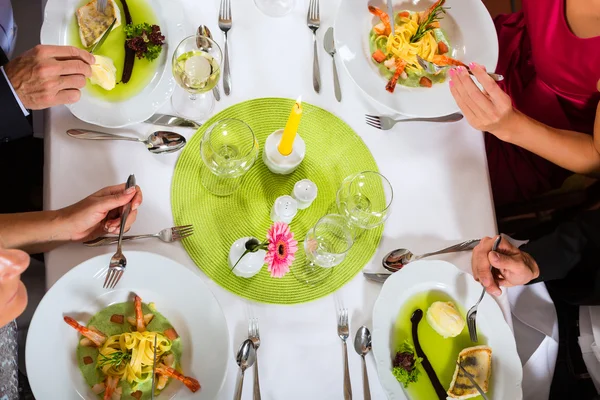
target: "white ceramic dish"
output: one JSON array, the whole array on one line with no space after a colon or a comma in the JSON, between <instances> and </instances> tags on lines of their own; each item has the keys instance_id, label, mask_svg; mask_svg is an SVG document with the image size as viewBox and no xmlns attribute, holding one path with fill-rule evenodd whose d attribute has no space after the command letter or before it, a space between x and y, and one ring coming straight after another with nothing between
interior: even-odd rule
<instances>
[{"instance_id":1,"label":"white ceramic dish","mask_svg":"<svg viewBox=\"0 0 600 400\"><path fill-rule=\"evenodd\" d=\"M381 21L368 12L368 5L374 5L385 11L387 7L382 0L342 0L334 25L334 35L338 54L347 72L358 87L372 100L397 113L418 117L432 117L444 115L459 111L449 89L448 83L434 84L432 88L414 88L397 85L394 93L387 92L385 88L387 81L381 74L371 59L371 52L369 48L369 34L374 24ZM490 72L495 69L498 58L498 40L493 21L481 0L447 0L445 6L450 8L440 23L448 38L453 51L451 56L466 63L475 62L485 66ZM423 11L433 4L433 0L404 0L394 2L395 12L402 10Z\"/></svg>"},{"instance_id":2,"label":"white ceramic dish","mask_svg":"<svg viewBox=\"0 0 600 400\"><path fill-rule=\"evenodd\" d=\"M164 48L156 62L158 66L149 84L136 95L124 101L118 102L110 102L89 93L84 89L80 100L76 103L67 106L74 116L85 122L105 127L113 128L126 126L145 121L157 111L164 103L170 99L175 83L172 73L171 60L173 52L177 46L186 36L183 26L184 14L181 6L178 0L171 0L167 2L156 0L147 0L159 21L161 31L166 38ZM81 0L48 0L45 8L43 25L41 31L41 44L68 45L68 28L75 16L75 11L81 4Z\"/></svg>"},{"instance_id":3,"label":"white ceramic dish","mask_svg":"<svg viewBox=\"0 0 600 400\"><path fill-rule=\"evenodd\" d=\"M409 264L386 281L374 306L373 319L373 351L381 384L390 400L406 400L410 399L392 373L392 358L395 354L392 341L395 322L404 303L416 294L433 290L445 292L466 309L470 308L478 299L481 293L481 286L469 275L462 272L453 265L443 261L432 261L422 260ZM491 381L492 393L489 400L521 400L523 397L521 385L522 381L522 367L517 351L514 336L495 300L487 294L478 308L477 321L478 333L487 338L487 345L492 348L492 374Z\"/></svg>"},{"instance_id":4,"label":"white ceramic dish","mask_svg":"<svg viewBox=\"0 0 600 400\"><path fill-rule=\"evenodd\" d=\"M202 388L194 394L178 381L171 382L159 398L166 398L209 400L216 398L225 378L229 353L229 337L225 317L216 299L200 278L183 266L165 257L150 253L133 251L124 253L128 261L126 271L115 290L103 290L104 273L113 254L107 254L90 259L72 269L50 288L35 312L29 330L25 352L28 377L34 395L37 399L86 400L99 400L87 385L78 367L76 356L76 350L80 335L63 321L63 316L68 315L85 325L94 314L112 304L131 300L132 292L137 294L146 302L155 302L158 311L171 322L181 337L183 348L182 366L185 374L198 379Z\"/></svg>"}]
</instances>

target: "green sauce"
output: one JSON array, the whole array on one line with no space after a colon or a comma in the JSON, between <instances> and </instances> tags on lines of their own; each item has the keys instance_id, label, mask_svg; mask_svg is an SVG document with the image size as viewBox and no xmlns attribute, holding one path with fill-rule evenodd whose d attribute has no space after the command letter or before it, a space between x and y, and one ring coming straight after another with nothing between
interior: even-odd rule
<instances>
[{"instance_id":1,"label":"green sauce","mask_svg":"<svg viewBox=\"0 0 600 400\"><path fill-rule=\"evenodd\" d=\"M466 348L486 344L487 339L478 332L479 343L471 342L467 326L457 337L444 339L430 326L424 316L418 327L419 340L422 348L428 358L442 385L447 390L451 384L459 352ZM437 301L450 301L455 305L461 315L466 315L466 311L453 299L448 295L440 291L431 291L418 294L412 297L405 303L398 316L394 329L393 353L391 357L395 357L395 351L405 340L414 345L411 332L412 326L410 319L414 311L419 308L426 314L427 310L431 304ZM419 366L420 372L418 382L410 384L406 390L411 400L428 400L438 398L432 385L423 367ZM488 390L489 397L493 399L493 393ZM480 395L473 399L481 399Z\"/></svg>"},{"instance_id":2,"label":"green sauce","mask_svg":"<svg viewBox=\"0 0 600 400\"><path fill-rule=\"evenodd\" d=\"M125 35L124 31L125 19L121 0L115 0L121 12L121 25L112 31L96 54L108 57L112 59L116 68L117 84L113 90L108 91L97 85L93 85L88 81L85 89L93 95L114 102L123 101L134 96L150 83L155 73L160 58L153 61L135 58L132 76L127 84L120 83L123 70L125 54ZM146 23L159 25L158 20L146 0L127 0L133 24ZM74 9L73 15L68 28L67 44L84 49L79 36L79 29ZM82 0L80 6L84 5L90 0Z\"/></svg>"},{"instance_id":3,"label":"green sauce","mask_svg":"<svg viewBox=\"0 0 600 400\"><path fill-rule=\"evenodd\" d=\"M107 336L115 335L133 331L132 327L127 321L127 317L135 317L135 313L133 301L129 302L114 304L101 311L92 317L87 326L93 326L99 330ZM78 344L77 352L78 365L87 383L91 387L104 381L105 377L96 366L99 351L94 347L85 347ZM147 331L158 332L162 333L173 326L168 321L163 315L158 312L150 310L146 304L142 304L142 310L144 314L151 313L155 316L147 327ZM181 338L178 338L172 342L171 352L174 354L176 366L180 364L182 352L182 347ZM138 385L137 389L143 392L142 399L151 399L151 379ZM119 385L123 388L123 399L131 398L130 394L135 391L127 381L120 381ZM110 321L112 314L124 315L125 319L123 324L117 324ZM91 357L95 362L87 365L83 364L83 358L87 356ZM102 398L103 394L98 397Z\"/></svg>"}]
</instances>

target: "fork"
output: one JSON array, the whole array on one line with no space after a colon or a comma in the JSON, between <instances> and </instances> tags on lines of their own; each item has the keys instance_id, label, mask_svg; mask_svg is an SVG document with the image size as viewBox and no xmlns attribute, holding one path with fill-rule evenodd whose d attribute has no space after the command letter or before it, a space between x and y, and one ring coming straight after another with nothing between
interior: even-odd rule
<instances>
[{"instance_id":1,"label":"fork","mask_svg":"<svg viewBox=\"0 0 600 400\"><path fill-rule=\"evenodd\" d=\"M403 122L455 122L460 120L464 117L460 112L451 114L439 117L428 117L412 118L400 119L396 120L392 118L384 116L366 115L365 114L366 122L368 125L377 129L384 130L388 130L392 128L396 123Z\"/></svg>"},{"instance_id":2,"label":"fork","mask_svg":"<svg viewBox=\"0 0 600 400\"><path fill-rule=\"evenodd\" d=\"M484 297L486 290L484 286L480 297L476 304L468 311L467 316L467 323L469 331L471 341L476 342L478 341L476 325L476 321L477 311L478 306ZM492 251L496 251L499 245L501 240L500 234L495 241L492 247ZM493 266L490 266L491 269Z\"/></svg>"},{"instance_id":3,"label":"fork","mask_svg":"<svg viewBox=\"0 0 600 400\"><path fill-rule=\"evenodd\" d=\"M120 280L126 268L127 261L122 252L122 240L126 222L131 208L131 203L127 203L123 208L121 220L120 230L118 238L117 250L110 260L109 266L103 288L108 289L114 289ZM135 187L136 183L135 177L133 174L128 177L126 188Z\"/></svg>"},{"instance_id":4,"label":"fork","mask_svg":"<svg viewBox=\"0 0 600 400\"><path fill-rule=\"evenodd\" d=\"M433 63L425 60L417 54L417 61L429 74L436 75L440 72L447 68L450 68L450 66L440 66ZM494 81L498 82L504 80L503 75L492 73L487 73ZM469 67L465 66L467 71L470 75L474 75L473 74Z\"/></svg>"},{"instance_id":5,"label":"fork","mask_svg":"<svg viewBox=\"0 0 600 400\"><path fill-rule=\"evenodd\" d=\"M352 400L352 394L351 383L349 374L347 346L346 341L349 336L348 311L346 308L341 308L339 314L338 319L338 323L337 328L338 334L343 343L344 357L344 400Z\"/></svg>"},{"instance_id":6,"label":"fork","mask_svg":"<svg viewBox=\"0 0 600 400\"><path fill-rule=\"evenodd\" d=\"M256 353L255 361L254 366L254 377L253 400L261 400L260 387L259 381L258 360L258 350L260 346L260 339L258 319L256 318L252 318L249 320L248 337L253 343Z\"/></svg>"},{"instance_id":7,"label":"fork","mask_svg":"<svg viewBox=\"0 0 600 400\"><path fill-rule=\"evenodd\" d=\"M307 24L309 28L313 33L314 54L313 67L313 85L314 89L318 94L320 91L320 87L321 83L317 49L317 37L316 32L320 26L320 21L319 0L310 0L308 13L307 18Z\"/></svg>"},{"instance_id":8,"label":"fork","mask_svg":"<svg viewBox=\"0 0 600 400\"><path fill-rule=\"evenodd\" d=\"M224 34L224 58L223 67L224 71L223 76L223 85L225 94L229 95L231 91L231 81L229 60L228 41L228 31L232 28L232 24L231 7L230 0L221 0L220 7L218 24L220 29Z\"/></svg>"},{"instance_id":9,"label":"fork","mask_svg":"<svg viewBox=\"0 0 600 400\"><path fill-rule=\"evenodd\" d=\"M193 234L193 225L185 225L183 226L178 226L164 229L155 234L134 235L130 236L123 236L122 241L128 241L146 238L157 238L164 242L168 243L177 241L190 236ZM86 246L91 247L96 247L118 243L118 237L108 237L104 236L82 243Z\"/></svg>"},{"instance_id":10,"label":"fork","mask_svg":"<svg viewBox=\"0 0 600 400\"><path fill-rule=\"evenodd\" d=\"M96 7L98 12L105 13L105 11L107 4L107 0L97 0L97 7Z\"/></svg>"}]
</instances>

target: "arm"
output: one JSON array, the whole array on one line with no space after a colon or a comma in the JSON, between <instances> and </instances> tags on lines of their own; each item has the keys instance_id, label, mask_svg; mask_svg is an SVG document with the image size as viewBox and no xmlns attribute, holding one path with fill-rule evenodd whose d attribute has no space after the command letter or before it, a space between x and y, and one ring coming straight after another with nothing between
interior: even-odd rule
<instances>
[{"instance_id":1,"label":"arm","mask_svg":"<svg viewBox=\"0 0 600 400\"><path fill-rule=\"evenodd\" d=\"M2 112L3 125L0 134L0 141L12 140L30 135L32 132L32 128L26 118L27 112L24 113L17 96L5 73L4 69L0 67L0 109ZM4 65L8 61L5 54L0 47L0 65Z\"/></svg>"},{"instance_id":2,"label":"arm","mask_svg":"<svg viewBox=\"0 0 600 400\"><path fill-rule=\"evenodd\" d=\"M4 248L20 249L32 254L46 252L69 240L68 234L65 230L57 211L44 211L40 212L18 213L0 215L0 236Z\"/></svg>"},{"instance_id":3,"label":"arm","mask_svg":"<svg viewBox=\"0 0 600 400\"><path fill-rule=\"evenodd\" d=\"M483 131L487 131L504 141L511 143L528 150L564 168L576 173L600 175L600 103L597 110L593 137L579 132L552 128L528 117L513 108L511 99L487 74L481 65L470 64L471 70L486 92L485 94L476 86L465 69L461 67L450 71L450 86L453 96L470 124L475 128Z\"/></svg>"}]
</instances>

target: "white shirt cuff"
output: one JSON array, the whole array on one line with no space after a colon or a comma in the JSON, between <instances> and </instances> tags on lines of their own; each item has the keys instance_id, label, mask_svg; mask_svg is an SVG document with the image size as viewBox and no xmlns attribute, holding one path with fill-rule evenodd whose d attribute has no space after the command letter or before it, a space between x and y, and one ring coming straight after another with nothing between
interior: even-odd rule
<instances>
[{"instance_id":1,"label":"white shirt cuff","mask_svg":"<svg viewBox=\"0 0 600 400\"><path fill-rule=\"evenodd\" d=\"M22 111L25 117L29 115L29 111L25 108L18 96L12 85L5 72L3 67L0 67L0 72L1 70L2 74L6 80L14 96Z\"/></svg>"}]
</instances>

